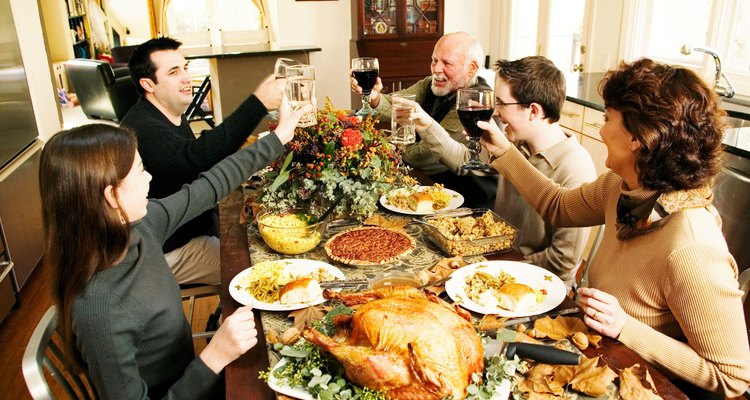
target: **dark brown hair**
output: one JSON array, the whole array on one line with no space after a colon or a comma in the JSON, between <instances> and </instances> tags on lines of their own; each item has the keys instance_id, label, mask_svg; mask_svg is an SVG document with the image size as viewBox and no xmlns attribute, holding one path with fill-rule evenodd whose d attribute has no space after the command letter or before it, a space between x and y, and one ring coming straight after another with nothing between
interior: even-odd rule
<instances>
[{"instance_id":1,"label":"dark brown hair","mask_svg":"<svg viewBox=\"0 0 750 400\"><path fill-rule=\"evenodd\" d=\"M511 94L517 101L527 108L532 102L541 105L546 118L553 123L559 120L561 111L566 95L566 86L565 77L552 61L542 56L528 56L513 61L505 60L495 61L494 68L497 72L497 77L506 81L510 87Z\"/></svg>"},{"instance_id":2,"label":"dark brown hair","mask_svg":"<svg viewBox=\"0 0 750 400\"><path fill-rule=\"evenodd\" d=\"M608 72L599 87L606 107L621 112L624 126L639 142L642 147L636 159L636 168L640 182L646 188L663 192L698 188L710 183L711 178L720 171L725 111L720 108L718 97L697 74L685 68L657 63L645 57L630 64L623 62L617 70Z\"/></svg>"},{"instance_id":3,"label":"dark brown hair","mask_svg":"<svg viewBox=\"0 0 750 400\"><path fill-rule=\"evenodd\" d=\"M115 265L117 260L125 253L129 239L129 225L127 221L123 224L120 214L107 203L104 196L104 190L108 185L116 188L127 175L132 167L137 145L135 136L129 130L102 124L91 124L58 133L49 140L43 149L41 156L39 178L46 246L44 262L50 266L54 276L54 294L58 309L60 326L67 354L82 367L83 363L76 349L72 327L72 308L74 301L97 272Z\"/></svg>"},{"instance_id":4,"label":"dark brown hair","mask_svg":"<svg viewBox=\"0 0 750 400\"><path fill-rule=\"evenodd\" d=\"M150 56L154 52L159 51L178 50L182 43L175 39L167 37L158 37L160 38L151 39L137 46L134 50L130 58L128 63L131 79L135 85L139 94L142 96L146 93L140 83L140 79L144 78L148 78L157 84L156 72L156 68Z\"/></svg>"}]
</instances>

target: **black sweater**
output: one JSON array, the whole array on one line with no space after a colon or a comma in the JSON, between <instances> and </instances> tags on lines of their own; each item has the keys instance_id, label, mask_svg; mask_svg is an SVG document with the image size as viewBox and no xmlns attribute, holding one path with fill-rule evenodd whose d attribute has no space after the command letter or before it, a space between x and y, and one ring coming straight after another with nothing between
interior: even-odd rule
<instances>
[{"instance_id":1,"label":"black sweater","mask_svg":"<svg viewBox=\"0 0 750 400\"><path fill-rule=\"evenodd\" d=\"M172 124L167 117L148 100L141 98L124 117L121 126L131 128L138 138L138 150L142 158L145 169L153 176L150 186L149 198L162 198L177 192L183 185L196 179L198 175L237 150L243 143L267 113L265 106L256 96L252 95L246 100L221 124L210 130L206 130L196 139L184 114L179 127ZM208 210L183 226L167 239L163 247L165 254L184 245L196 236L209 234L212 226L212 210Z\"/></svg>"}]
</instances>

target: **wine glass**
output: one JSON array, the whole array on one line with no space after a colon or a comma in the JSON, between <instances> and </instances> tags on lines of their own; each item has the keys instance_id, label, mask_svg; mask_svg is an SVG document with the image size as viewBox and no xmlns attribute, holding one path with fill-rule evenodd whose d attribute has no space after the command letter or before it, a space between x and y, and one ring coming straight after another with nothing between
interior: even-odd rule
<instances>
[{"instance_id":1,"label":"wine glass","mask_svg":"<svg viewBox=\"0 0 750 400\"><path fill-rule=\"evenodd\" d=\"M356 112L356 116L364 116L376 114L375 110L370 106L370 94L377 81L379 66L378 59L366 57L352 59L351 64L352 74L357 81L363 92L362 103L362 108Z\"/></svg>"},{"instance_id":2,"label":"wine glass","mask_svg":"<svg viewBox=\"0 0 750 400\"><path fill-rule=\"evenodd\" d=\"M459 89L457 95L457 111L459 119L469 136L470 140L469 149L471 153L471 158L461 166L462 169L471 170L487 170L491 169L489 165L485 163L478 158L481 148L479 141L483 132L483 130L476 125L478 121L489 121L494 111L494 98L493 91L488 88L473 88L471 89Z\"/></svg>"}]
</instances>

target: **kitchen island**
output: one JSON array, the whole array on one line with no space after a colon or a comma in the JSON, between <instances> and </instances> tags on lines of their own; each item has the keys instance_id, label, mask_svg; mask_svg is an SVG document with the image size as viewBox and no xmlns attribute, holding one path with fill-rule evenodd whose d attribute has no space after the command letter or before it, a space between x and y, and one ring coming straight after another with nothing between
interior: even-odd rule
<instances>
[{"instance_id":1,"label":"kitchen island","mask_svg":"<svg viewBox=\"0 0 750 400\"><path fill-rule=\"evenodd\" d=\"M273 47L267 43L259 44L194 47L182 47L181 51L187 60L200 59L208 59L211 82L212 108L215 122L220 124L223 118L231 114L248 96L254 92L260 82L268 75L273 73L276 59L281 57L295 59L306 64L310 63L309 54L313 52L321 51L321 47L311 46L291 46ZM257 133L268 130L267 124L260 123L253 133Z\"/></svg>"}]
</instances>

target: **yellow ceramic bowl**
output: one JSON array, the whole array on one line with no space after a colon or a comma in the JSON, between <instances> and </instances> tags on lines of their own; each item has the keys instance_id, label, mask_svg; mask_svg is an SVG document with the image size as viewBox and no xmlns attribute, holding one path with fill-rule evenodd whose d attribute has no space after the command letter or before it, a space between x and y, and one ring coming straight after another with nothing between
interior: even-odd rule
<instances>
[{"instance_id":1,"label":"yellow ceramic bowl","mask_svg":"<svg viewBox=\"0 0 750 400\"><path fill-rule=\"evenodd\" d=\"M325 229L325 222L320 222L309 224L305 218L312 218L312 215L304 210L298 209L289 209L291 210L277 211L264 210L260 212L257 217L257 221L260 234L266 244L272 249L282 254L293 255L304 253L314 249L320 242Z\"/></svg>"}]
</instances>

